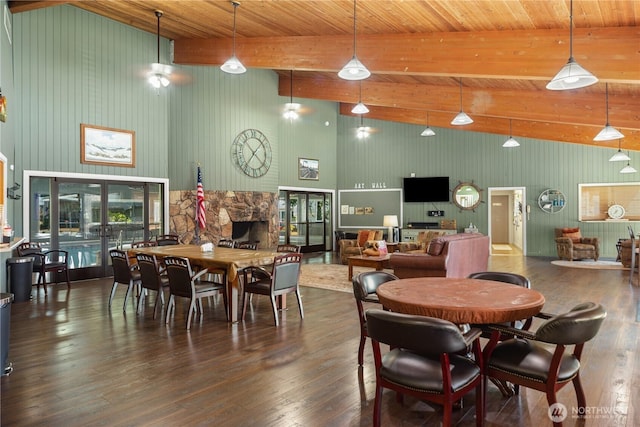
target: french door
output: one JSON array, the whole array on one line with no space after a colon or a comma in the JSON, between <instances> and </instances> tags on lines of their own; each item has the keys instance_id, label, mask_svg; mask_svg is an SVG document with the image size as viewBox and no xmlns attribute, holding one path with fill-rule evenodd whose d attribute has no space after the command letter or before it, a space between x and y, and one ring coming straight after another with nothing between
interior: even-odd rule
<instances>
[{"instance_id":1,"label":"french door","mask_svg":"<svg viewBox=\"0 0 640 427\"><path fill-rule=\"evenodd\" d=\"M164 193L163 184L159 183L95 180L67 178L31 177L30 190L31 195L29 240L39 242L45 249L61 249L69 252L70 279L77 280L110 276L112 272L110 267L109 250L115 248L128 249L133 241L148 240L163 232L163 204Z\"/></svg>"},{"instance_id":2,"label":"french door","mask_svg":"<svg viewBox=\"0 0 640 427\"><path fill-rule=\"evenodd\" d=\"M331 194L319 192L287 191L281 190L279 194L280 233L279 238L280 243L300 245L303 252L325 251L330 250L332 241L331 236Z\"/></svg>"}]
</instances>

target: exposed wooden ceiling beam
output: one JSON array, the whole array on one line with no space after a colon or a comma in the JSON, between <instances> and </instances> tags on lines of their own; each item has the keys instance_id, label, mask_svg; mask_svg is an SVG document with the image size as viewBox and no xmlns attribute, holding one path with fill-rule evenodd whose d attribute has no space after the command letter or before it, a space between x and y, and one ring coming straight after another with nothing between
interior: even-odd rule
<instances>
[{"instance_id":1,"label":"exposed wooden ceiling beam","mask_svg":"<svg viewBox=\"0 0 640 427\"><path fill-rule=\"evenodd\" d=\"M69 0L61 0L39 1L27 1L9 1L9 8L12 13L26 12L39 9L58 5L73 2Z\"/></svg>"},{"instance_id":2,"label":"exposed wooden ceiling beam","mask_svg":"<svg viewBox=\"0 0 640 427\"><path fill-rule=\"evenodd\" d=\"M567 30L547 30L522 31L459 32L420 34L360 35L357 38L357 53L360 60L375 74L430 76L456 76L480 78L537 80L546 81L553 77L567 61L569 54ZM351 58L353 51L353 36L304 36L297 37L236 38L236 54L246 67L274 69L293 69L307 71L337 71ZM573 49L574 58L603 81L634 84L640 84L640 50L638 46L640 27L606 28L575 29ZM218 65L227 60L232 50L232 39L175 39L174 60L177 64Z\"/></svg>"}]
</instances>

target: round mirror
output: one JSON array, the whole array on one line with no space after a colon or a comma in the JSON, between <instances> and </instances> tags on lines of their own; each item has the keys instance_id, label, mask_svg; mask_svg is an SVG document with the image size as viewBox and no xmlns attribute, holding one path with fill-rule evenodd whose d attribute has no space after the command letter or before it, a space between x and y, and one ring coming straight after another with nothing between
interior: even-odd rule
<instances>
[{"instance_id":1,"label":"round mirror","mask_svg":"<svg viewBox=\"0 0 640 427\"><path fill-rule=\"evenodd\" d=\"M453 202L460 210L475 210L481 202L481 189L472 182L462 182L453 189Z\"/></svg>"}]
</instances>

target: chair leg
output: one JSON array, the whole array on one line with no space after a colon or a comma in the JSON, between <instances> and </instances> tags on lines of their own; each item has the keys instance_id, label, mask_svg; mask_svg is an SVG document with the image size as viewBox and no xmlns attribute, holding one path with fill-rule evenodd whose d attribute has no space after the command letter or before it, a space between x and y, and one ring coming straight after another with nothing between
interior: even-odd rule
<instances>
[{"instance_id":1,"label":"chair leg","mask_svg":"<svg viewBox=\"0 0 640 427\"><path fill-rule=\"evenodd\" d=\"M129 296L132 291L134 286L133 283L134 282L130 282L127 288L127 290L125 296L123 307L123 312L125 312Z\"/></svg>"},{"instance_id":2,"label":"chair leg","mask_svg":"<svg viewBox=\"0 0 640 427\"><path fill-rule=\"evenodd\" d=\"M279 320L277 312L277 305L275 295L271 294L270 297L272 307L272 311L274 316L275 325L276 327L279 326Z\"/></svg>"},{"instance_id":3,"label":"chair leg","mask_svg":"<svg viewBox=\"0 0 640 427\"><path fill-rule=\"evenodd\" d=\"M146 293L145 291L141 292L137 302L136 313L140 313L143 312L143 306Z\"/></svg>"},{"instance_id":4,"label":"chair leg","mask_svg":"<svg viewBox=\"0 0 640 427\"><path fill-rule=\"evenodd\" d=\"M376 384L376 389L374 406L373 423L373 427L381 427L381 410L382 392L382 388Z\"/></svg>"},{"instance_id":5,"label":"chair leg","mask_svg":"<svg viewBox=\"0 0 640 427\"><path fill-rule=\"evenodd\" d=\"M69 269L67 268L65 268L65 275L68 289L70 289L71 285L70 287Z\"/></svg>"},{"instance_id":6,"label":"chair leg","mask_svg":"<svg viewBox=\"0 0 640 427\"><path fill-rule=\"evenodd\" d=\"M586 406L586 399L583 388L581 384L579 373L572 379L577 399L579 413L584 414L584 409Z\"/></svg>"},{"instance_id":7,"label":"chair leg","mask_svg":"<svg viewBox=\"0 0 640 427\"><path fill-rule=\"evenodd\" d=\"M108 306L110 310L112 303L117 287L118 283L116 282L114 282L110 293L109 301ZM45 288L45 295L46 293L46 286ZM38 286L39 288L39 285Z\"/></svg>"},{"instance_id":8,"label":"chair leg","mask_svg":"<svg viewBox=\"0 0 640 427\"><path fill-rule=\"evenodd\" d=\"M303 319L304 318L304 314L301 296L299 289L295 289L297 290L295 292L299 308L301 318Z\"/></svg>"},{"instance_id":9,"label":"chair leg","mask_svg":"<svg viewBox=\"0 0 640 427\"><path fill-rule=\"evenodd\" d=\"M242 303L242 319L240 320L244 321L246 312L246 292L243 292Z\"/></svg>"},{"instance_id":10,"label":"chair leg","mask_svg":"<svg viewBox=\"0 0 640 427\"><path fill-rule=\"evenodd\" d=\"M170 317L172 313L175 309L175 300L174 295L171 295L167 304L167 308L165 316L165 324L168 324L169 322Z\"/></svg>"},{"instance_id":11,"label":"chair leg","mask_svg":"<svg viewBox=\"0 0 640 427\"><path fill-rule=\"evenodd\" d=\"M485 399L484 394L485 396L485 391L484 386L482 378L476 388L476 427L480 427L484 425L484 416L485 410L484 405Z\"/></svg>"},{"instance_id":12,"label":"chair leg","mask_svg":"<svg viewBox=\"0 0 640 427\"><path fill-rule=\"evenodd\" d=\"M365 335L361 333L361 337L359 346L358 357L358 362L359 366L363 366L364 348L366 340L366 339Z\"/></svg>"},{"instance_id":13,"label":"chair leg","mask_svg":"<svg viewBox=\"0 0 640 427\"><path fill-rule=\"evenodd\" d=\"M188 314L186 325L186 329L190 331L191 322L194 311L196 311L196 301L192 298L189 305Z\"/></svg>"}]
</instances>

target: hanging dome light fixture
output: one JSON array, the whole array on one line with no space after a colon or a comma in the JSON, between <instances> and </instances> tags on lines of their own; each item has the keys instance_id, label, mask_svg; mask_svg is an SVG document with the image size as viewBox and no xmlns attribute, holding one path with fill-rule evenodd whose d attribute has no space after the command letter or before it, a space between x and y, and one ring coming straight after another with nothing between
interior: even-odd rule
<instances>
[{"instance_id":1,"label":"hanging dome light fixture","mask_svg":"<svg viewBox=\"0 0 640 427\"><path fill-rule=\"evenodd\" d=\"M241 3L237 1L232 1L233 8L233 52L231 57L220 67L222 71L231 74L241 74L246 72L246 69L236 56L236 12L237 8Z\"/></svg>"},{"instance_id":2,"label":"hanging dome light fixture","mask_svg":"<svg viewBox=\"0 0 640 427\"><path fill-rule=\"evenodd\" d=\"M434 131L430 128L429 123L429 112L427 112L426 119L426 128L421 132L420 136L425 137L429 137L434 136L436 135Z\"/></svg>"},{"instance_id":3,"label":"hanging dome light fixture","mask_svg":"<svg viewBox=\"0 0 640 427\"><path fill-rule=\"evenodd\" d=\"M368 78L371 74L369 70L358 60L356 53L356 32L357 28L356 23L356 0L354 0L354 14L353 23L354 28L353 51L353 56L351 60L339 71L338 76L343 79L348 80L362 80Z\"/></svg>"},{"instance_id":4,"label":"hanging dome light fixture","mask_svg":"<svg viewBox=\"0 0 640 427\"><path fill-rule=\"evenodd\" d=\"M519 142L515 139L512 136L512 119L509 119L509 127L510 129L509 134L509 138L504 142L502 146L505 148L512 148L520 146Z\"/></svg>"},{"instance_id":5,"label":"hanging dome light fixture","mask_svg":"<svg viewBox=\"0 0 640 427\"><path fill-rule=\"evenodd\" d=\"M473 123L473 119L472 119L463 111L462 104L462 80L460 77L459 81L460 93L460 111L451 122L452 125L465 125Z\"/></svg>"},{"instance_id":6,"label":"hanging dome light fixture","mask_svg":"<svg viewBox=\"0 0 640 427\"><path fill-rule=\"evenodd\" d=\"M369 113L369 110L363 102L362 104L362 81L360 81L359 84L359 102L352 108L351 112L354 114L364 114Z\"/></svg>"},{"instance_id":7,"label":"hanging dome light fixture","mask_svg":"<svg viewBox=\"0 0 640 427\"><path fill-rule=\"evenodd\" d=\"M597 83L599 79L585 69L576 62L572 54L573 42L573 0L570 1L570 20L569 24L570 32L570 50L568 62L564 66L546 86L547 89L552 90L567 90L585 87Z\"/></svg>"},{"instance_id":8,"label":"hanging dome light fixture","mask_svg":"<svg viewBox=\"0 0 640 427\"><path fill-rule=\"evenodd\" d=\"M621 142L619 139L619 148L617 152L609 159L610 162L623 161L629 161L631 160L629 156L623 152L621 150Z\"/></svg>"},{"instance_id":9,"label":"hanging dome light fixture","mask_svg":"<svg viewBox=\"0 0 640 427\"><path fill-rule=\"evenodd\" d=\"M594 137L594 141L605 141L623 138L625 136L611 125L610 126L609 119L608 94L608 83L605 83L605 89L606 111L606 120L605 127Z\"/></svg>"}]
</instances>

